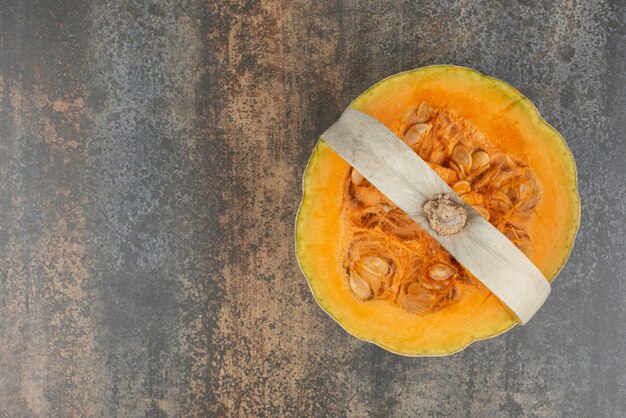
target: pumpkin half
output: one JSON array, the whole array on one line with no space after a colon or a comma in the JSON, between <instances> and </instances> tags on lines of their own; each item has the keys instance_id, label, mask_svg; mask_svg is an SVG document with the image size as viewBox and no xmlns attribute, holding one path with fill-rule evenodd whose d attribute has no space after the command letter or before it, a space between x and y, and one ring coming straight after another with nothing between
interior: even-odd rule
<instances>
[{"instance_id":1,"label":"pumpkin half","mask_svg":"<svg viewBox=\"0 0 626 418\"><path fill-rule=\"evenodd\" d=\"M302 270L319 305L352 335L396 353L407 355L445 355L459 351L474 341L495 336L513 327L517 322L499 300L430 236L383 195L320 139L310 159L303 178L303 197L296 220L296 252ZM387 77L359 96L350 106L375 117L401 138L443 178L462 199L486 218L525 253L550 282L563 266L572 248L579 223L580 209L575 166L572 155L560 134L543 120L532 103L510 85L466 68L454 66L431 66Z\"/></svg>"}]
</instances>

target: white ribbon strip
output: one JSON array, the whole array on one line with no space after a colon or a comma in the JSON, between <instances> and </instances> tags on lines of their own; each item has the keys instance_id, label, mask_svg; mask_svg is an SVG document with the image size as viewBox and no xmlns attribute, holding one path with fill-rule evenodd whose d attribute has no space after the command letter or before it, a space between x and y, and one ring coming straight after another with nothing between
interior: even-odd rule
<instances>
[{"instance_id":1,"label":"white ribbon strip","mask_svg":"<svg viewBox=\"0 0 626 418\"><path fill-rule=\"evenodd\" d=\"M550 292L550 284L532 262L505 236L456 195L454 191L406 144L378 120L356 109L348 108L334 125L322 134L322 139L381 192L423 228L456 258L462 265L482 282L517 318L524 325L542 306ZM432 230L423 210L424 204L442 193L447 194L452 200L467 210L466 226L456 234L442 236Z\"/></svg>"}]
</instances>

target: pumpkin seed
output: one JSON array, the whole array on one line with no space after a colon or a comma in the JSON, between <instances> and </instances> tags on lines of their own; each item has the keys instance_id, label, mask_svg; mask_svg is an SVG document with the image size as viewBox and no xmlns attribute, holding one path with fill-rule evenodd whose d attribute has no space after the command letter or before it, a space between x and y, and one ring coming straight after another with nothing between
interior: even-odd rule
<instances>
[{"instance_id":1,"label":"pumpkin seed","mask_svg":"<svg viewBox=\"0 0 626 418\"><path fill-rule=\"evenodd\" d=\"M516 173L512 170L504 170L501 168L498 174L493 180L492 186L498 189L504 188L513 182L515 177L516 177Z\"/></svg>"},{"instance_id":2,"label":"pumpkin seed","mask_svg":"<svg viewBox=\"0 0 626 418\"><path fill-rule=\"evenodd\" d=\"M437 116L437 121L440 129L444 130L445 132L443 133L447 133L449 131L450 127L452 124L452 122L446 113L442 112L439 112Z\"/></svg>"},{"instance_id":3,"label":"pumpkin seed","mask_svg":"<svg viewBox=\"0 0 626 418\"><path fill-rule=\"evenodd\" d=\"M498 190L494 190L490 197L490 202L489 206L493 208L499 212L504 213L508 211L511 207L511 203L510 199L508 195L502 191Z\"/></svg>"},{"instance_id":4,"label":"pumpkin seed","mask_svg":"<svg viewBox=\"0 0 626 418\"><path fill-rule=\"evenodd\" d=\"M491 166L493 167L497 167L499 169L508 161L508 157L505 154L501 153L497 153L491 156L489 161Z\"/></svg>"},{"instance_id":5,"label":"pumpkin seed","mask_svg":"<svg viewBox=\"0 0 626 418\"><path fill-rule=\"evenodd\" d=\"M355 169L353 167L351 175L351 182L355 185L359 185L363 182L364 178L364 176Z\"/></svg>"},{"instance_id":6,"label":"pumpkin seed","mask_svg":"<svg viewBox=\"0 0 626 418\"><path fill-rule=\"evenodd\" d=\"M460 298L461 294L461 292L460 288L456 284L452 283L446 295L449 301L454 301Z\"/></svg>"},{"instance_id":7,"label":"pumpkin seed","mask_svg":"<svg viewBox=\"0 0 626 418\"><path fill-rule=\"evenodd\" d=\"M463 180L456 182L453 187L453 189L457 194L461 195L467 193L471 191L471 185L468 181L464 180Z\"/></svg>"},{"instance_id":8,"label":"pumpkin seed","mask_svg":"<svg viewBox=\"0 0 626 418\"><path fill-rule=\"evenodd\" d=\"M404 137L406 143L411 147L418 143L426 134L430 131L431 127L429 124L423 123L419 123L409 128Z\"/></svg>"},{"instance_id":9,"label":"pumpkin seed","mask_svg":"<svg viewBox=\"0 0 626 418\"><path fill-rule=\"evenodd\" d=\"M433 140L431 136L425 136L419 148L418 153L418 154L422 159L427 160L433 149Z\"/></svg>"},{"instance_id":10,"label":"pumpkin seed","mask_svg":"<svg viewBox=\"0 0 626 418\"><path fill-rule=\"evenodd\" d=\"M369 284L357 273L353 271L350 275L349 283L351 289L357 298L358 299L364 301L371 299L373 296L373 294Z\"/></svg>"},{"instance_id":11,"label":"pumpkin seed","mask_svg":"<svg viewBox=\"0 0 626 418\"><path fill-rule=\"evenodd\" d=\"M360 259L358 264L360 273L364 277L368 279L371 277L377 277L379 278L385 276L389 271L390 267L388 263L383 259L379 257L373 256L368 256Z\"/></svg>"},{"instance_id":12,"label":"pumpkin seed","mask_svg":"<svg viewBox=\"0 0 626 418\"><path fill-rule=\"evenodd\" d=\"M424 288L432 290L439 290L443 287L442 286L438 281L432 279L427 275L423 275L420 279L420 283Z\"/></svg>"},{"instance_id":13,"label":"pumpkin seed","mask_svg":"<svg viewBox=\"0 0 626 418\"><path fill-rule=\"evenodd\" d=\"M468 150L464 145L459 144L454 147L451 155L451 159L458 167L462 167L465 173L467 173L470 171L472 164L472 160Z\"/></svg>"},{"instance_id":14,"label":"pumpkin seed","mask_svg":"<svg viewBox=\"0 0 626 418\"><path fill-rule=\"evenodd\" d=\"M430 163L429 166L448 184L453 184L458 181L457 173L453 170L443 167L439 165Z\"/></svg>"},{"instance_id":15,"label":"pumpkin seed","mask_svg":"<svg viewBox=\"0 0 626 418\"><path fill-rule=\"evenodd\" d=\"M435 164L441 165L444 163L446 156L445 150L445 146L441 145L435 149L430 155L428 161Z\"/></svg>"},{"instance_id":16,"label":"pumpkin seed","mask_svg":"<svg viewBox=\"0 0 626 418\"><path fill-rule=\"evenodd\" d=\"M533 209L539 202L539 194L535 192L535 193L527 197L527 198L521 201L523 202L519 205L518 210L523 211L529 211Z\"/></svg>"},{"instance_id":17,"label":"pumpkin seed","mask_svg":"<svg viewBox=\"0 0 626 418\"><path fill-rule=\"evenodd\" d=\"M424 292L424 288L417 282L412 282L406 286L406 292L407 294L411 294L418 295Z\"/></svg>"},{"instance_id":18,"label":"pumpkin seed","mask_svg":"<svg viewBox=\"0 0 626 418\"><path fill-rule=\"evenodd\" d=\"M408 293L403 296L400 301L401 306L406 310L410 312L417 313L427 311L431 308L435 301L435 299L425 288L422 292L416 293Z\"/></svg>"},{"instance_id":19,"label":"pumpkin seed","mask_svg":"<svg viewBox=\"0 0 626 418\"><path fill-rule=\"evenodd\" d=\"M488 169L484 171L484 172L480 177L474 184L474 189L481 189L489 185L498 174L501 165L490 165Z\"/></svg>"},{"instance_id":20,"label":"pumpkin seed","mask_svg":"<svg viewBox=\"0 0 626 418\"><path fill-rule=\"evenodd\" d=\"M460 139L464 139L464 136L461 129L457 124L453 123L450 123L448 131L448 135L447 135L449 139L454 139L458 142Z\"/></svg>"},{"instance_id":21,"label":"pumpkin seed","mask_svg":"<svg viewBox=\"0 0 626 418\"><path fill-rule=\"evenodd\" d=\"M381 292L385 276L389 273L390 267L387 261L379 257L373 256L370 256L361 258L357 264L356 268L360 277L369 283L371 289L375 296Z\"/></svg>"},{"instance_id":22,"label":"pumpkin seed","mask_svg":"<svg viewBox=\"0 0 626 418\"><path fill-rule=\"evenodd\" d=\"M403 115L402 120L405 126L411 126L420 123L427 122L431 117L433 112L433 108L425 102L423 102L417 107L413 106L408 109Z\"/></svg>"},{"instance_id":23,"label":"pumpkin seed","mask_svg":"<svg viewBox=\"0 0 626 418\"><path fill-rule=\"evenodd\" d=\"M461 137L459 136L456 136L448 138L446 146L446 152L450 155L455 146L458 144Z\"/></svg>"},{"instance_id":24,"label":"pumpkin seed","mask_svg":"<svg viewBox=\"0 0 626 418\"><path fill-rule=\"evenodd\" d=\"M418 108L416 113L416 117L419 122L416 123L424 122L428 121L432 116L434 110L430 105L425 102L422 102Z\"/></svg>"},{"instance_id":25,"label":"pumpkin seed","mask_svg":"<svg viewBox=\"0 0 626 418\"><path fill-rule=\"evenodd\" d=\"M472 153L472 166L474 170L476 170L485 166L488 165L489 161L489 156L486 151L482 150L483 149L478 149Z\"/></svg>"},{"instance_id":26,"label":"pumpkin seed","mask_svg":"<svg viewBox=\"0 0 626 418\"><path fill-rule=\"evenodd\" d=\"M458 177L462 179L466 178L465 172L463 168L461 167L460 167L452 161L450 161L449 164L450 168L456 172Z\"/></svg>"},{"instance_id":27,"label":"pumpkin seed","mask_svg":"<svg viewBox=\"0 0 626 418\"><path fill-rule=\"evenodd\" d=\"M468 192L461 197L463 198L464 202L470 205L482 206L484 203L484 199L482 194L475 192Z\"/></svg>"},{"instance_id":28,"label":"pumpkin seed","mask_svg":"<svg viewBox=\"0 0 626 418\"><path fill-rule=\"evenodd\" d=\"M439 263L429 269L428 273L430 278L437 281L443 281L449 279L456 272L453 268L445 264Z\"/></svg>"},{"instance_id":29,"label":"pumpkin seed","mask_svg":"<svg viewBox=\"0 0 626 418\"><path fill-rule=\"evenodd\" d=\"M373 206L381 204L385 201L381 193L376 189L372 187L358 187L355 191L355 195L356 199L363 203L364 205L369 206Z\"/></svg>"}]
</instances>

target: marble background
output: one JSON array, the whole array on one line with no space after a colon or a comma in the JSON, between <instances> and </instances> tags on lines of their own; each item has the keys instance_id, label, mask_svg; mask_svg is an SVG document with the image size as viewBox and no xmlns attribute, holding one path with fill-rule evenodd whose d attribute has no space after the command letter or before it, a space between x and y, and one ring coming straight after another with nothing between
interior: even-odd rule
<instances>
[{"instance_id":1,"label":"marble background","mask_svg":"<svg viewBox=\"0 0 626 418\"><path fill-rule=\"evenodd\" d=\"M179 416L486 417L624 417L626 411L626 4L620 0L500 1L233 1L1 0L0 5L0 417L175 417ZM507 81L524 93L565 137L577 160L582 201L582 224L571 259L554 284L551 298L530 324L446 358L402 358L351 337L317 307L295 260L293 226L301 192L301 176L316 139L360 92L386 75L434 63L462 64Z\"/></svg>"}]
</instances>

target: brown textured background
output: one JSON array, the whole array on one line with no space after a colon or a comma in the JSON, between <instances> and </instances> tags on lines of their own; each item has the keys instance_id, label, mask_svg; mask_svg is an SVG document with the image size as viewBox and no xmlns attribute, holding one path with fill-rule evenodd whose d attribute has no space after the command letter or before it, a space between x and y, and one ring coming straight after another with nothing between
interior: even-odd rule
<instances>
[{"instance_id":1,"label":"brown textured background","mask_svg":"<svg viewBox=\"0 0 626 418\"><path fill-rule=\"evenodd\" d=\"M0 417L344 416L622 417L626 415L626 58L625 3L620 0L383 2L360 1L147 1L0 1ZM301 174L318 135L333 122L354 97L379 79L397 72L433 63L463 64L508 81L532 99L550 123L562 132L577 158L583 207L581 232L569 263L556 281L549 302L529 325L446 358L401 358L349 336L317 307L294 258L293 223L300 197Z\"/></svg>"}]
</instances>

